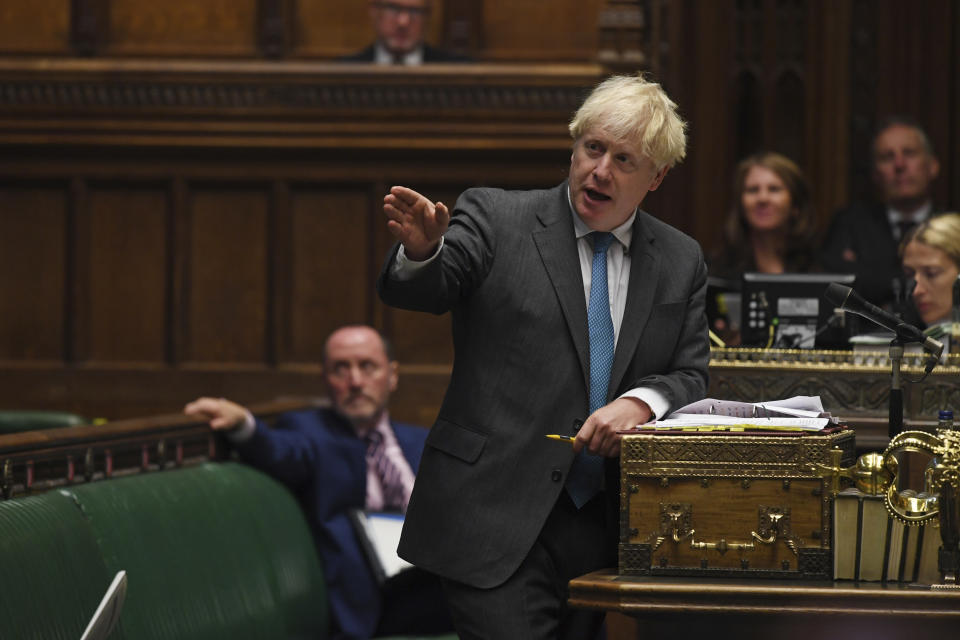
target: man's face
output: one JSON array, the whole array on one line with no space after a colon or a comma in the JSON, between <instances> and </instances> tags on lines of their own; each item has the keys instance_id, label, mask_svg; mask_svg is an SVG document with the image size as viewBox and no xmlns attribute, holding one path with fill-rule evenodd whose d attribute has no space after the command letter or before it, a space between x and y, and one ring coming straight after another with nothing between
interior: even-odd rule
<instances>
[{"instance_id":1,"label":"man's face","mask_svg":"<svg viewBox=\"0 0 960 640\"><path fill-rule=\"evenodd\" d=\"M378 39L388 51L394 54L407 54L422 43L425 20L429 9L429 0L370 0L370 15Z\"/></svg>"},{"instance_id":2,"label":"man's face","mask_svg":"<svg viewBox=\"0 0 960 640\"><path fill-rule=\"evenodd\" d=\"M921 133L913 127L902 125L894 125L882 131L874 142L874 179L885 203L899 209L912 209L922 205L930 198L930 184L938 176L939 162L926 150Z\"/></svg>"},{"instance_id":3,"label":"man's face","mask_svg":"<svg viewBox=\"0 0 960 640\"><path fill-rule=\"evenodd\" d=\"M397 363L388 360L381 338L376 331L366 327L345 327L331 334L326 345L323 375L334 410L347 419L355 426L364 427L372 426L386 409L390 394L396 389L398 377Z\"/></svg>"},{"instance_id":4,"label":"man's face","mask_svg":"<svg viewBox=\"0 0 960 640\"><path fill-rule=\"evenodd\" d=\"M594 126L587 130L574 144L569 175L570 197L577 214L593 231L610 231L627 220L648 192L656 189L667 172L667 167L658 172L652 161L640 153L632 143L615 140L601 128Z\"/></svg>"}]
</instances>

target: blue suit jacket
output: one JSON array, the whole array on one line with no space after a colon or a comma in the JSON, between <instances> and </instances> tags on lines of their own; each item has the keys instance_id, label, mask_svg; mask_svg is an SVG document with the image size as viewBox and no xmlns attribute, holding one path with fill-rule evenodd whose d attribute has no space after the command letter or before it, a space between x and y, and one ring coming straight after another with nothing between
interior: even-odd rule
<instances>
[{"instance_id":1,"label":"blue suit jacket","mask_svg":"<svg viewBox=\"0 0 960 640\"><path fill-rule=\"evenodd\" d=\"M380 591L358 542L348 514L351 509L364 509L366 496L366 445L356 434L351 425L331 410L315 409L282 414L272 429L258 421L253 437L237 447L243 460L264 471L288 486L297 497L313 530L328 585L331 612L342 638L369 638L374 632L381 610ZM418 470L427 430L419 427L391 422L399 444L415 474Z\"/></svg>"}]
</instances>

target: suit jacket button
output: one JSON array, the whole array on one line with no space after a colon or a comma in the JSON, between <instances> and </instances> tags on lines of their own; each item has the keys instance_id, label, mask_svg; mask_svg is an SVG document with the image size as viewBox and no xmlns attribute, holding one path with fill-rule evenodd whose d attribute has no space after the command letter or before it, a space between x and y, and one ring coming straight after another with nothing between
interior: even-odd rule
<instances>
[{"instance_id":1,"label":"suit jacket button","mask_svg":"<svg viewBox=\"0 0 960 640\"><path fill-rule=\"evenodd\" d=\"M551 478L554 482L558 482L562 480L563 475L560 469L556 468L551 471Z\"/></svg>"}]
</instances>

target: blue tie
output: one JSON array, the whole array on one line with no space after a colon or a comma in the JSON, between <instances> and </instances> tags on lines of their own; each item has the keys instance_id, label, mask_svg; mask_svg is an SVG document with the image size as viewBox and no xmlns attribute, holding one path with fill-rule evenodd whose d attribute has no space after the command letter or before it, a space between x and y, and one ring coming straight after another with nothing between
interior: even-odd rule
<instances>
[{"instance_id":1,"label":"blue tie","mask_svg":"<svg viewBox=\"0 0 960 640\"><path fill-rule=\"evenodd\" d=\"M591 414L605 404L614 355L614 334L610 308L607 279L607 251L614 238L610 232L592 232L594 250L591 269L591 289L588 307L588 320L590 367L589 410ZM588 502L603 487L603 457L590 454L584 450L574 459L566 483L566 489L578 509Z\"/></svg>"}]
</instances>

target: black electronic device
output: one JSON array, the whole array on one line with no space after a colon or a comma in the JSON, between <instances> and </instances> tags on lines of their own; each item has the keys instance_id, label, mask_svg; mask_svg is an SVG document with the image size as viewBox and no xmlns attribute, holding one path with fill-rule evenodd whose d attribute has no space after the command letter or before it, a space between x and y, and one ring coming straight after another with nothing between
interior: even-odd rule
<instances>
[{"instance_id":1,"label":"black electronic device","mask_svg":"<svg viewBox=\"0 0 960 640\"><path fill-rule=\"evenodd\" d=\"M745 273L742 278L741 321L741 345L755 347L809 349L816 348L847 348L849 337L856 333L855 316L836 311L835 306L824 299L823 295L830 283L839 283L851 287L856 283L854 274L839 274L817 273L805 274L791 273L779 274Z\"/></svg>"}]
</instances>

